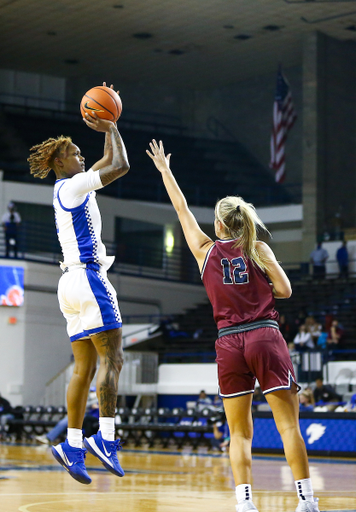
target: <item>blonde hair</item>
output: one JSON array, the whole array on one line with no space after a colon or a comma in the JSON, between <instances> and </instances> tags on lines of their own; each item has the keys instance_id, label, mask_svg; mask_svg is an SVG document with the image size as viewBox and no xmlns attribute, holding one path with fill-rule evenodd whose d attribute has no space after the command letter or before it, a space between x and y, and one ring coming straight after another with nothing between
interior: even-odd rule
<instances>
[{"instance_id":1,"label":"blonde hair","mask_svg":"<svg viewBox=\"0 0 356 512\"><path fill-rule=\"evenodd\" d=\"M259 230L262 230L270 236L270 233L262 221L257 214L255 208L251 203L246 203L240 196L228 196L216 202L215 211L215 218L222 223L231 238L237 238L236 242L232 247L242 247L244 253L250 260L264 271L268 269L267 260L260 256L256 249L257 234Z\"/></svg>"},{"instance_id":2,"label":"blonde hair","mask_svg":"<svg viewBox=\"0 0 356 512\"><path fill-rule=\"evenodd\" d=\"M62 135L56 138L50 138L40 144L34 146L29 150L33 152L28 159L27 159L30 165L30 173L41 179L46 178L51 169L54 169L54 159L67 150L68 146L72 143L72 139L70 137Z\"/></svg>"}]
</instances>

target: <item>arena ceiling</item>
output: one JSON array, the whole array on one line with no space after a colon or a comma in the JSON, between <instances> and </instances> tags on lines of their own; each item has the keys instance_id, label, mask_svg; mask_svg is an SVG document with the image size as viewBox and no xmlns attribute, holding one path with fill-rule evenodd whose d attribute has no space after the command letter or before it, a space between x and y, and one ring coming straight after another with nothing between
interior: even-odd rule
<instances>
[{"instance_id":1,"label":"arena ceiling","mask_svg":"<svg viewBox=\"0 0 356 512\"><path fill-rule=\"evenodd\" d=\"M356 0L104 0L0 0L0 67L65 77L96 75L107 77L110 72L128 82L197 88L207 88L225 85L275 70L279 62L288 67L302 64L302 40L308 32L317 30L341 40L356 40Z\"/></svg>"}]
</instances>

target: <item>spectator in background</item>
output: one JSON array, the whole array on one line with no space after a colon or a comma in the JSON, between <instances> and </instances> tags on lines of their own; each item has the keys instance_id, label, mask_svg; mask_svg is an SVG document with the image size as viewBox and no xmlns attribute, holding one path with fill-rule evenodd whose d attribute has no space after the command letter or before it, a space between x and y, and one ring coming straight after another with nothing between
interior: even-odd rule
<instances>
[{"instance_id":1,"label":"spectator in background","mask_svg":"<svg viewBox=\"0 0 356 512\"><path fill-rule=\"evenodd\" d=\"M342 337L343 331L343 330L338 321L336 319L332 321L332 323L330 329L328 333L327 343L329 348L335 348L339 343Z\"/></svg>"},{"instance_id":2,"label":"spectator in background","mask_svg":"<svg viewBox=\"0 0 356 512\"><path fill-rule=\"evenodd\" d=\"M230 442L230 434L228 424L225 417L225 421L220 421L213 424L213 429L214 437L211 441L212 446L217 448L224 453L228 449Z\"/></svg>"},{"instance_id":3,"label":"spectator in background","mask_svg":"<svg viewBox=\"0 0 356 512\"><path fill-rule=\"evenodd\" d=\"M312 340L315 348L318 339L322 331L322 325L317 322L313 316L308 316L306 319L305 323L307 331L311 334Z\"/></svg>"},{"instance_id":4,"label":"spectator in background","mask_svg":"<svg viewBox=\"0 0 356 512\"><path fill-rule=\"evenodd\" d=\"M0 395L0 435L3 436L6 430L6 424L9 419L13 419L14 418L12 407L9 401L2 397L1 393Z\"/></svg>"},{"instance_id":5,"label":"spectator in background","mask_svg":"<svg viewBox=\"0 0 356 512\"><path fill-rule=\"evenodd\" d=\"M267 403L267 401L265 395L263 394L261 389L260 386L256 386L254 390L252 402L252 411L254 412L258 410L259 405L261 405L261 403Z\"/></svg>"},{"instance_id":6,"label":"spectator in background","mask_svg":"<svg viewBox=\"0 0 356 512\"><path fill-rule=\"evenodd\" d=\"M336 255L337 260L339 267L339 278L348 278L348 267L349 259L347 245L347 241L344 240L341 247L337 250Z\"/></svg>"},{"instance_id":7,"label":"spectator in background","mask_svg":"<svg viewBox=\"0 0 356 512\"><path fill-rule=\"evenodd\" d=\"M294 320L291 327L292 327L290 331L290 341L292 341L299 331L299 327L304 324L307 317L307 314L304 309L300 309L296 317L294 317Z\"/></svg>"},{"instance_id":8,"label":"spectator in background","mask_svg":"<svg viewBox=\"0 0 356 512\"><path fill-rule=\"evenodd\" d=\"M206 408L210 408L212 405L212 400L206 394L204 390L202 390L199 395L198 399L196 403L196 408L197 412L201 412L202 410Z\"/></svg>"},{"instance_id":9,"label":"spectator in background","mask_svg":"<svg viewBox=\"0 0 356 512\"><path fill-rule=\"evenodd\" d=\"M99 423L99 404L97 400L96 402L89 407L84 417L83 424L83 430L85 437L89 437L93 435L98 431Z\"/></svg>"},{"instance_id":10,"label":"spectator in background","mask_svg":"<svg viewBox=\"0 0 356 512\"><path fill-rule=\"evenodd\" d=\"M319 349L326 349L327 345L328 334L327 332L323 330L320 334L317 341L316 347Z\"/></svg>"},{"instance_id":11,"label":"spectator in background","mask_svg":"<svg viewBox=\"0 0 356 512\"><path fill-rule=\"evenodd\" d=\"M342 397L336 393L332 386L324 383L322 377L315 380L316 386L313 393L314 397L315 404L319 405L321 402L321 405L326 403L333 402L337 402L342 400Z\"/></svg>"},{"instance_id":12,"label":"spectator in background","mask_svg":"<svg viewBox=\"0 0 356 512\"><path fill-rule=\"evenodd\" d=\"M326 273L326 262L329 256L328 252L322 247L322 243L320 241L317 245L316 249L311 252L310 257L310 261L313 265L313 277L316 279L320 278L324 280Z\"/></svg>"},{"instance_id":13,"label":"spectator in background","mask_svg":"<svg viewBox=\"0 0 356 512\"><path fill-rule=\"evenodd\" d=\"M313 411L315 403L314 399L313 392L310 388L305 388L299 395L300 411Z\"/></svg>"},{"instance_id":14,"label":"spectator in background","mask_svg":"<svg viewBox=\"0 0 356 512\"><path fill-rule=\"evenodd\" d=\"M305 324L304 324L299 327L299 332L295 337L293 341L294 343L295 349L298 351L303 351L314 348L314 345L311 334L308 332Z\"/></svg>"},{"instance_id":15,"label":"spectator in background","mask_svg":"<svg viewBox=\"0 0 356 512\"><path fill-rule=\"evenodd\" d=\"M11 201L7 206L7 210L2 217L2 225L5 233L6 247L6 257L10 257L10 253L12 252L14 258L17 258L17 251L18 247L17 243L18 233L18 228L21 222L21 218L19 214L16 210L15 204Z\"/></svg>"},{"instance_id":16,"label":"spectator in background","mask_svg":"<svg viewBox=\"0 0 356 512\"><path fill-rule=\"evenodd\" d=\"M260 386L256 386L254 390L253 397L253 402L260 403L266 403L266 398L261 389Z\"/></svg>"},{"instance_id":17,"label":"spectator in background","mask_svg":"<svg viewBox=\"0 0 356 512\"><path fill-rule=\"evenodd\" d=\"M88 432L92 432L92 427L91 429L93 423L92 419L94 416L95 420L96 427L98 426L99 410L99 406L96 394L95 388L90 388L87 401L86 409L86 413L83 422L83 429L87 437L93 434ZM63 435L65 436L66 430L68 426L68 417L67 415L60 420L59 420L55 426L48 432L42 435L36 436L36 440L41 443L46 444L52 444ZM90 416L89 420L86 416Z\"/></svg>"},{"instance_id":18,"label":"spectator in background","mask_svg":"<svg viewBox=\"0 0 356 512\"><path fill-rule=\"evenodd\" d=\"M218 395L217 394L214 398L213 402L213 406L217 409L222 409L223 407L223 402L220 396Z\"/></svg>"}]
</instances>

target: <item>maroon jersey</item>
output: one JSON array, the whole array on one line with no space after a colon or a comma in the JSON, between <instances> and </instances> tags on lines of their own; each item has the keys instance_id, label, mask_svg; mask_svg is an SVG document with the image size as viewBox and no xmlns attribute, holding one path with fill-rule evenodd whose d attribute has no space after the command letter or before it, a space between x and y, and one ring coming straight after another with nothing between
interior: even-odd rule
<instances>
[{"instance_id":1,"label":"maroon jersey","mask_svg":"<svg viewBox=\"0 0 356 512\"><path fill-rule=\"evenodd\" d=\"M218 240L209 250L206 256L201 275L203 283L213 308L214 319L219 329L244 324L262 319L278 320L278 312L274 309L275 301L266 275L262 270L243 254L242 248L232 248L236 240Z\"/></svg>"}]
</instances>

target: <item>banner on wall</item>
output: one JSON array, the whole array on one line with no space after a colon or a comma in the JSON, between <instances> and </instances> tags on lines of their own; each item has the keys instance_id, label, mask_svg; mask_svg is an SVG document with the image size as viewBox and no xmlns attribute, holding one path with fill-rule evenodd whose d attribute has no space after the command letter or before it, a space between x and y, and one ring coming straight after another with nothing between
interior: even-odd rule
<instances>
[{"instance_id":1,"label":"banner on wall","mask_svg":"<svg viewBox=\"0 0 356 512\"><path fill-rule=\"evenodd\" d=\"M300 418L300 424L301 432L308 450L331 452L349 452L356 453L356 423L355 419L343 419L342 413L337 419L327 418L320 419L316 418ZM260 448L267 449L283 449L281 437L272 418L255 418L254 423L254 435L252 447L256 449Z\"/></svg>"},{"instance_id":2,"label":"banner on wall","mask_svg":"<svg viewBox=\"0 0 356 512\"><path fill-rule=\"evenodd\" d=\"M24 267L6 266L0 266L0 306L21 306L24 301Z\"/></svg>"}]
</instances>

